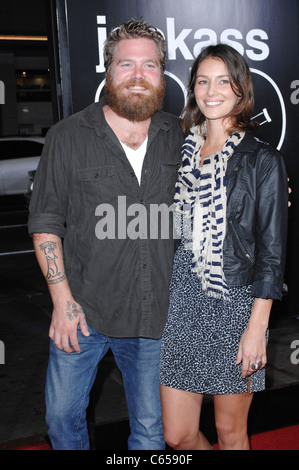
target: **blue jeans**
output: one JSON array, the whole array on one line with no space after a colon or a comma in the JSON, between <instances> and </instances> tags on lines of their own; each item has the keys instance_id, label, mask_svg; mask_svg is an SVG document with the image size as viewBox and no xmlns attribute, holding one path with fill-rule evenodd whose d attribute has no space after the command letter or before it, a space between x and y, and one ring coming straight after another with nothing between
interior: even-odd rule
<instances>
[{"instance_id":1,"label":"blue jeans","mask_svg":"<svg viewBox=\"0 0 299 470\"><path fill-rule=\"evenodd\" d=\"M58 349L52 340L50 346L50 356L46 384L47 423L49 427L49 436L54 450L89 450L89 439L86 420L86 411L89 401L89 395L96 376L99 362L110 348L122 374L129 415L131 433L128 442L128 450L161 450L165 448L162 425L159 386L159 364L161 340L156 340L140 338L113 338L102 335L89 326L90 336L85 338L78 327L78 335L81 353L68 353Z\"/></svg>"}]
</instances>

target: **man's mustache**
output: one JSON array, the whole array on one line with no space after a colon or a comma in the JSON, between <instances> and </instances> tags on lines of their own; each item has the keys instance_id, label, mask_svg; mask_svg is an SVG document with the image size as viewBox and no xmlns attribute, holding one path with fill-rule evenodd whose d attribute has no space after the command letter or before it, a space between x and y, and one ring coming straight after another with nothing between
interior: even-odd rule
<instances>
[{"instance_id":1,"label":"man's mustache","mask_svg":"<svg viewBox=\"0 0 299 470\"><path fill-rule=\"evenodd\" d=\"M141 87L147 90L155 90L155 89L152 84L143 79L132 79L125 82L120 85L119 86L120 89L123 89L131 87Z\"/></svg>"}]
</instances>

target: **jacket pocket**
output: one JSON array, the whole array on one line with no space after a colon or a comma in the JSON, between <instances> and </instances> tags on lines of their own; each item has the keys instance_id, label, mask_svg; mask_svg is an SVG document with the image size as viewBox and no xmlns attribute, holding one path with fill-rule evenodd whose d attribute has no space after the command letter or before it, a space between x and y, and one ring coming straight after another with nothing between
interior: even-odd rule
<instances>
[{"instance_id":1,"label":"jacket pocket","mask_svg":"<svg viewBox=\"0 0 299 470\"><path fill-rule=\"evenodd\" d=\"M88 204L97 205L102 202L109 202L117 198L117 193L116 172L114 166L100 166L98 167L81 169L77 170L77 173L81 189L84 201Z\"/></svg>"},{"instance_id":2,"label":"jacket pocket","mask_svg":"<svg viewBox=\"0 0 299 470\"><path fill-rule=\"evenodd\" d=\"M237 241L237 243L242 253L248 261L252 264L254 263L254 258L252 254L250 254L249 249L246 247L244 242L242 241L241 236L238 231L233 222L233 220L229 220L229 227L232 231L232 233Z\"/></svg>"}]
</instances>

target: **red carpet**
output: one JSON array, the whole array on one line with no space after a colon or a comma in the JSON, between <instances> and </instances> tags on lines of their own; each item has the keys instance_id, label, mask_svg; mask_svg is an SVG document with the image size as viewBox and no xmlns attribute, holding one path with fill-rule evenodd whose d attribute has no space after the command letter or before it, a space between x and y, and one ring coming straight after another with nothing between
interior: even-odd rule
<instances>
[{"instance_id":1,"label":"red carpet","mask_svg":"<svg viewBox=\"0 0 299 470\"><path fill-rule=\"evenodd\" d=\"M265 432L253 435L250 438L251 450L299 450L299 425L294 425L292 426L286 427L279 429ZM215 450L219 449L217 444L214 445Z\"/></svg>"},{"instance_id":2,"label":"red carpet","mask_svg":"<svg viewBox=\"0 0 299 470\"><path fill-rule=\"evenodd\" d=\"M251 436L250 441L252 450L299 450L299 425L292 425L294 426L285 427L281 429L274 430L265 432ZM14 450L52 450L47 442L42 442L35 445L28 445L19 447ZM218 447L216 443L214 446L216 451Z\"/></svg>"},{"instance_id":3,"label":"red carpet","mask_svg":"<svg viewBox=\"0 0 299 470\"><path fill-rule=\"evenodd\" d=\"M252 436L250 440L252 450L299 450L299 425L293 425L285 428L266 432L255 435Z\"/></svg>"},{"instance_id":4,"label":"red carpet","mask_svg":"<svg viewBox=\"0 0 299 470\"><path fill-rule=\"evenodd\" d=\"M42 442L34 445L28 445L19 447L13 450L39 450L37 451L46 450L51 450L51 449L50 445L46 442Z\"/></svg>"}]
</instances>

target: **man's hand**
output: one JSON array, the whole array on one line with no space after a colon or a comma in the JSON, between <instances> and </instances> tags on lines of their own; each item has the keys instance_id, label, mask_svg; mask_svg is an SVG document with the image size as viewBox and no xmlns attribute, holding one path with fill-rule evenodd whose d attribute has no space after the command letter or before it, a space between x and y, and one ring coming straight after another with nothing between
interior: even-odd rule
<instances>
[{"instance_id":1,"label":"man's hand","mask_svg":"<svg viewBox=\"0 0 299 470\"><path fill-rule=\"evenodd\" d=\"M84 336L88 336L90 335L87 324L85 319L85 315L82 308L73 298L69 298L68 300L60 301L59 305L55 305L53 310L52 319L49 331L49 336L54 342L57 348L63 350L68 353L75 351L80 354L80 348L78 340L77 330L78 325L80 325L81 331Z\"/></svg>"}]
</instances>

